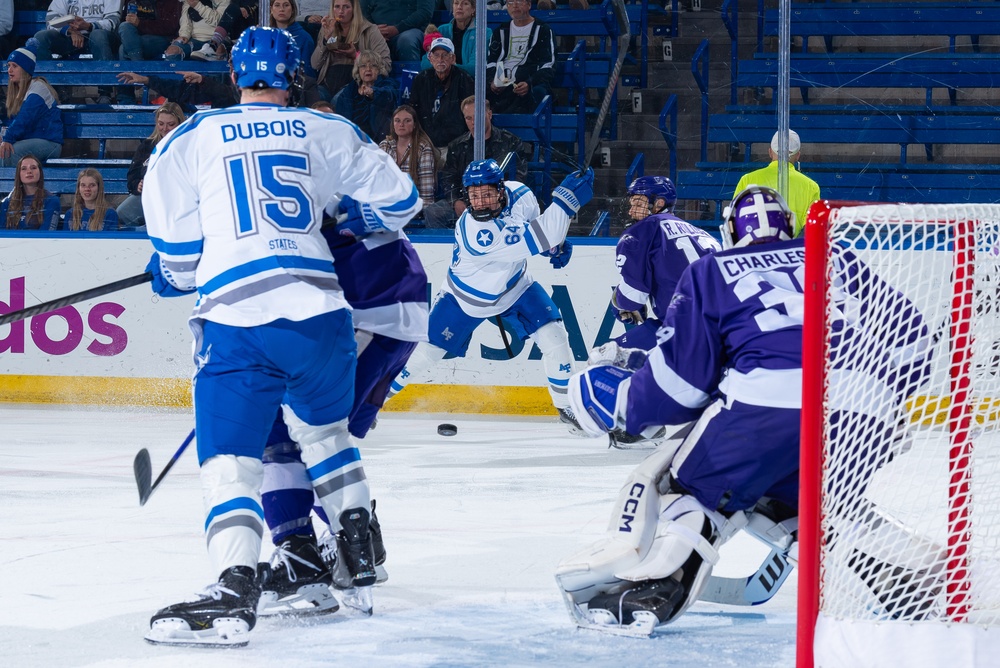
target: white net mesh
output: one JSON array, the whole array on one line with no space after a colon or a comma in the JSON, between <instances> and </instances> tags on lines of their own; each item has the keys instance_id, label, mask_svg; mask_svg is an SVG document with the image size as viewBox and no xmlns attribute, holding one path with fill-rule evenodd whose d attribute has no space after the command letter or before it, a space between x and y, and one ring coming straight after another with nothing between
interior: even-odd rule
<instances>
[{"instance_id":1,"label":"white net mesh","mask_svg":"<svg viewBox=\"0 0 1000 668\"><path fill-rule=\"evenodd\" d=\"M826 618L891 624L933 621L1000 627L1000 267L1000 205L877 205L836 209L830 213L825 375L820 576L820 612Z\"/></svg>"}]
</instances>

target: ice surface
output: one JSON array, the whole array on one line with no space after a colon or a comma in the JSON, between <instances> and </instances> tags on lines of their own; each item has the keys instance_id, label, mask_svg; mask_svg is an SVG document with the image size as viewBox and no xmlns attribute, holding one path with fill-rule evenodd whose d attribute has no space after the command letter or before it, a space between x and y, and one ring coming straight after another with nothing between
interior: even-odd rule
<instances>
[{"instance_id":1,"label":"ice surface","mask_svg":"<svg viewBox=\"0 0 1000 668\"><path fill-rule=\"evenodd\" d=\"M674 624L641 641L574 629L555 585L552 573L560 559L601 536L619 487L644 452L609 450L602 441L570 437L555 419L493 419L447 416L460 429L456 437L440 437L435 431L444 416L385 415L361 446L388 549L389 581L376 589L374 618L341 612L315 621L261 620L246 648L228 650L150 646L142 640L151 614L160 607L180 600L215 580L204 548L202 507L194 446L184 455L146 505L140 508L132 471L132 458L142 446L150 449L155 477L194 424L189 413L8 406L0 409L5 426L0 449L0 651L3 665L19 668L41 666L269 668L327 666L510 666L765 667L794 665L794 574L771 603L752 609L699 603ZM747 575L754 569L767 550L740 535L726 547L717 575ZM264 559L272 546L265 540Z\"/></svg>"}]
</instances>

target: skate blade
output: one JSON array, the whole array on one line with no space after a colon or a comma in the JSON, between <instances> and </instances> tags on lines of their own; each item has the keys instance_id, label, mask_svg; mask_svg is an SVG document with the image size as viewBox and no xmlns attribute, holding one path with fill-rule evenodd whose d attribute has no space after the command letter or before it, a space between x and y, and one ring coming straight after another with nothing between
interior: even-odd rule
<instances>
[{"instance_id":1,"label":"skate blade","mask_svg":"<svg viewBox=\"0 0 1000 668\"><path fill-rule=\"evenodd\" d=\"M388 580L388 575L387 571L384 566L378 564L375 568L376 578L376 584L381 584Z\"/></svg>"},{"instance_id":2,"label":"skate blade","mask_svg":"<svg viewBox=\"0 0 1000 668\"><path fill-rule=\"evenodd\" d=\"M620 624L616 617L609 611L601 609L585 610L577 604L573 604L571 612L578 627L583 629L596 631L618 636L636 638L647 638L651 636L659 621L653 613L642 611L633 613L634 622L626 625Z\"/></svg>"},{"instance_id":3,"label":"skate blade","mask_svg":"<svg viewBox=\"0 0 1000 668\"><path fill-rule=\"evenodd\" d=\"M263 591L258 604L257 615L261 617L270 616L301 616L331 614L339 610L340 605L326 584L316 583L300 587L296 593L279 599L277 592L271 591Z\"/></svg>"},{"instance_id":4,"label":"skate blade","mask_svg":"<svg viewBox=\"0 0 1000 668\"><path fill-rule=\"evenodd\" d=\"M337 590L342 605L361 612L366 615L371 616L373 613L373 597L371 585L364 587L356 587L347 589Z\"/></svg>"},{"instance_id":5,"label":"skate blade","mask_svg":"<svg viewBox=\"0 0 1000 668\"><path fill-rule=\"evenodd\" d=\"M240 647L248 645L250 626L245 620L237 618L221 618L214 620L211 628L192 630L185 620L178 618L164 618L152 622L150 630L143 639L152 644L199 647Z\"/></svg>"}]
</instances>

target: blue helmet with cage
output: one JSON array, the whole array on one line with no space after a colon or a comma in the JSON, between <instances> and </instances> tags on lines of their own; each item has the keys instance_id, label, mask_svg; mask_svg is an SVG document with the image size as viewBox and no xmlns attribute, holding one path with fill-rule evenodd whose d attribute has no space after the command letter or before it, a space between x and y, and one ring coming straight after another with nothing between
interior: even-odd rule
<instances>
[{"instance_id":1,"label":"blue helmet with cage","mask_svg":"<svg viewBox=\"0 0 1000 668\"><path fill-rule=\"evenodd\" d=\"M657 213L661 211L671 209L675 203L677 198L676 188L669 178L661 176L642 176L632 181L627 190L629 195L645 195L650 203L650 213ZM664 199L664 206L658 211L652 211L652 206L657 199Z\"/></svg>"},{"instance_id":2,"label":"blue helmet with cage","mask_svg":"<svg viewBox=\"0 0 1000 668\"><path fill-rule=\"evenodd\" d=\"M788 240L793 238L795 223L795 216L778 192L771 188L763 186L752 185L736 195L724 213L724 221L720 232L724 249L743 247L754 244Z\"/></svg>"},{"instance_id":3,"label":"blue helmet with cage","mask_svg":"<svg viewBox=\"0 0 1000 668\"><path fill-rule=\"evenodd\" d=\"M291 34L283 29L258 26L251 26L244 31L233 47L231 54L237 86L241 88L259 88L264 87L285 90L290 88L301 63L300 50Z\"/></svg>"},{"instance_id":4,"label":"blue helmet with cage","mask_svg":"<svg viewBox=\"0 0 1000 668\"><path fill-rule=\"evenodd\" d=\"M506 190L503 178L503 173L498 163L492 159L472 161L465 170L462 179L463 187L461 197L465 202L471 216L478 221L485 221L495 218L501 214L507 204ZM469 188L477 186L495 186L497 194L495 206L488 206L481 208L473 206L469 194Z\"/></svg>"}]
</instances>

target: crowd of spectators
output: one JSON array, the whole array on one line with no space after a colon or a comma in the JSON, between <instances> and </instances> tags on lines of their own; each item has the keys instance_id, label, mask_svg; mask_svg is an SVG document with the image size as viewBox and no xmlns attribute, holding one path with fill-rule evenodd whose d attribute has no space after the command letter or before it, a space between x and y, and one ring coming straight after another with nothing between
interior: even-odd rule
<instances>
[{"instance_id":1,"label":"crowd of spectators","mask_svg":"<svg viewBox=\"0 0 1000 668\"><path fill-rule=\"evenodd\" d=\"M461 212L460 176L472 156L473 98L477 39L488 40L488 106L502 113L529 113L551 89L556 46L550 29L531 15L531 0L507 0L490 7L506 10L511 19L495 30L476 35L474 0L270 0L265 24L289 30L302 50L304 70L297 103L319 109L331 109L355 122L411 176L425 202L429 226L450 227ZM37 61L86 55L95 60L175 60L226 61L233 42L246 27L258 23L258 0L86 0L86 12L82 0L51 0L46 15L47 25L28 44L10 52L7 64L9 79L0 156L2 166L13 166L29 155L40 176L45 161L60 156L64 138L59 103L72 101L69 88L54 89L44 78L33 76ZM141 179L151 150L163 135L200 107L224 108L238 102L238 91L228 78L200 73L192 70L159 76L127 71L119 74L119 86L98 88L97 104L141 102L141 86L148 87L158 105L155 130L137 147L128 176L128 196L115 208L106 205L100 174L80 175L72 215L56 216L66 229L142 226ZM531 152L516 136L492 125L492 111L487 111L485 134L488 156L501 160L511 150L520 154L519 178L524 178L524 157ZM13 1L0 0L0 46L13 43ZM19 226L49 229L53 224L24 213L24 202L38 194L29 182L19 199ZM391 72L393 61L404 61L418 70L405 94ZM451 9L452 19L439 27L430 24L435 10ZM573 7L585 7L586 2L573 0ZM551 8L539 0L541 10Z\"/></svg>"}]
</instances>

